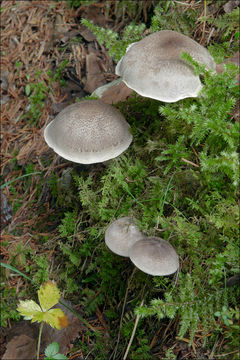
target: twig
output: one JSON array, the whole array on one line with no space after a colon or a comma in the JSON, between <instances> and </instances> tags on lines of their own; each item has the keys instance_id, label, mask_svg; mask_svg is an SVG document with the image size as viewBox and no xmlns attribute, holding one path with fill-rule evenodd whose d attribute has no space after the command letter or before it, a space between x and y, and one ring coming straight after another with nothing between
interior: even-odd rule
<instances>
[{"instance_id":1,"label":"twig","mask_svg":"<svg viewBox=\"0 0 240 360\"><path fill-rule=\"evenodd\" d=\"M197 160L201 160L200 159L196 151L192 145L191 148L197 159Z\"/></svg>"},{"instance_id":2,"label":"twig","mask_svg":"<svg viewBox=\"0 0 240 360\"><path fill-rule=\"evenodd\" d=\"M181 158L181 160L187 163L199 168L199 165L196 164L184 158Z\"/></svg>"},{"instance_id":3,"label":"twig","mask_svg":"<svg viewBox=\"0 0 240 360\"><path fill-rule=\"evenodd\" d=\"M215 29L213 26L209 34L207 41L207 45L208 45L211 38L215 30Z\"/></svg>"},{"instance_id":4,"label":"twig","mask_svg":"<svg viewBox=\"0 0 240 360\"><path fill-rule=\"evenodd\" d=\"M219 357L225 357L231 354L238 353L239 353L239 350L236 350L231 352L218 355L215 354L214 356L217 357L221 358Z\"/></svg>"},{"instance_id":5,"label":"twig","mask_svg":"<svg viewBox=\"0 0 240 360\"><path fill-rule=\"evenodd\" d=\"M203 25L202 37L201 38L200 42L201 44L203 40L205 35L206 21L207 20L204 20ZM206 17L207 11L207 2L208 1L204 0L204 17Z\"/></svg>"},{"instance_id":6,"label":"twig","mask_svg":"<svg viewBox=\"0 0 240 360\"><path fill-rule=\"evenodd\" d=\"M150 347L151 350L154 345L156 341L157 337L162 329L162 324L156 333L155 333L153 337L149 347Z\"/></svg>"},{"instance_id":7,"label":"twig","mask_svg":"<svg viewBox=\"0 0 240 360\"><path fill-rule=\"evenodd\" d=\"M104 329L107 336L109 336L108 328L106 323L100 310L98 306L96 306L96 313L98 318Z\"/></svg>"},{"instance_id":8,"label":"twig","mask_svg":"<svg viewBox=\"0 0 240 360\"><path fill-rule=\"evenodd\" d=\"M134 326L131 337L128 344L126 351L124 355L123 360L126 360L127 358L128 353L131 346L132 342L134 338L137 327L140 317L140 315L137 315L136 318ZM140 307L142 307L144 302L144 301L143 299L140 305Z\"/></svg>"},{"instance_id":9,"label":"twig","mask_svg":"<svg viewBox=\"0 0 240 360\"><path fill-rule=\"evenodd\" d=\"M130 284L133 277L135 273L137 268L135 266L134 269L128 281L127 289L126 290L124 299L124 303L123 303L121 316L119 329L117 341L113 354L113 360L116 358L116 355L119 342L120 338L120 333L122 325L123 317L126 304L127 297L129 288L130 288Z\"/></svg>"}]
</instances>

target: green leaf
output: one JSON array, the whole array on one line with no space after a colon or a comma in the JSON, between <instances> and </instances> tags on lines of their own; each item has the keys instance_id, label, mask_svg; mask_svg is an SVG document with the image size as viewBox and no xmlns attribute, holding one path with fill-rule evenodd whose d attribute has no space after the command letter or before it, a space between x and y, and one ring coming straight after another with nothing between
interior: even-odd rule
<instances>
[{"instance_id":1,"label":"green leaf","mask_svg":"<svg viewBox=\"0 0 240 360\"><path fill-rule=\"evenodd\" d=\"M58 353L59 349L59 344L56 342L52 342L54 343L49 344L45 350L45 355L48 357L52 357Z\"/></svg>"},{"instance_id":2,"label":"green leaf","mask_svg":"<svg viewBox=\"0 0 240 360\"><path fill-rule=\"evenodd\" d=\"M63 354L57 353L59 354L54 355L53 359L56 360L67 360L68 358Z\"/></svg>"}]
</instances>

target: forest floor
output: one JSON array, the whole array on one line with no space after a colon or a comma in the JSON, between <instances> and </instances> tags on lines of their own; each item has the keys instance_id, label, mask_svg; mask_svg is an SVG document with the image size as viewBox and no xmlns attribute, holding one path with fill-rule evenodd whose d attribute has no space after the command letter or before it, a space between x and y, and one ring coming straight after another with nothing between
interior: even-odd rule
<instances>
[{"instance_id":1,"label":"forest floor","mask_svg":"<svg viewBox=\"0 0 240 360\"><path fill-rule=\"evenodd\" d=\"M3 263L10 264L14 258L17 269L24 273L30 268L36 269L42 265L36 263L37 257L45 256L49 264L49 274L54 266L55 250L54 246L47 247L48 242L38 241L42 239L59 239L59 222L55 207L51 200L51 194L48 183L48 177L54 172L59 178L72 165L52 152L44 141L43 133L46 126L55 115L69 104L91 93L97 88L117 78L114 72L115 64L103 46L99 44L94 35L81 24L81 18L86 18L103 27L120 31L130 20L115 17L111 7L108 14L103 0L90 6L83 5L76 9L69 8L65 1L19 1L9 0L2 2L1 24L2 30L1 38L2 42L1 71L2 112L1 117L1 180L4 185L1 196L1 232L2 240L1 255ZM50 339L61 344L61 351L73 359L91 359L91 349L94 345L89 335L89 328L69 311L70 326L62 332L45 329L42 344L42 352ZM32 358L39 327L31 325L26 321L14 321L6 319L6 327L1 329L1 357L5 352L5 359L12 358L20 359ZM190 348L187 337L180 340L175 336L177 323L170 321L167 326L161 327L152 339L150 348L154 347L157 337L161 333L162 345L159 349L159 360L170 344L178 359L215 359L202 348L202 336L199 332ZM108 329L101 309L97 306L95 315L89 317L84 314L84 310L80 304L73 304L73 308L95 329L108 336ZM5 268L5 274L9 292L6 297L11 305L11 289L15 289L15 297L27 289L26 280L21 276ZM203 23L197 23L193 37L204 45L208 40L211 29L205 29ZM132 93L123 89L119 99L119 91L107 93L106 102L113 103L127 98ZM202 16L204 12L203 2L195 1L185 1L184 12L191 7ZM89 355L85 358L79 349L74 351L75 343L80 340L89 346ZM147 22L149 8L147 4L140 16ZM25 258L24 248L31 249L33 256ZM27 175L25 179L17 179L23 175ZM81 42L75 40L81 36Z\"/></svg>"}]
</instances>

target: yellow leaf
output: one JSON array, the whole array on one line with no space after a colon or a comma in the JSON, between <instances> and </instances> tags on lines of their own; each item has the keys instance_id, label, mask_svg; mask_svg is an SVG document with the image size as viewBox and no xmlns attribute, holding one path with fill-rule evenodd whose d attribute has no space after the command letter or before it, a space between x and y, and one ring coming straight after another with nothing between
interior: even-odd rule
<instances>
[{"instance_id":1,"label":"yellow leaf","mask_svg":"<svg viewBox=\"0 0 240 360\"><path fill-rule=\"evenodd\" d=\"M54 328L55 326L59 331L61 328L62 327L67 327L68 325L68 319L64 312L60 309L56 308L58 309L51 309L44 313L43 320L44 321L48 324Z\"/></svg>"},{"instance_id":2,"label":"yellow leaf","mask_svg":"<svg viewBox=\"0 0 240 360\"><path fill-rule=\"evenodd\" d=\"M43 321L44 321L44 317L45 313L41 311L38 312L37 311L33 317L32 318L32 322L31 320L32 324L34 322L39 322L39 323Z\"/></svg>"},{"instance_id":3,"label":"yellow leaf","mask_svg":"<svg viewBox=\"0 0 240 360\"><path fill-rule=\"evenodd\" d=\"M51 281L48 281L40 287L40 290L38 290L38 296L40 304L41 307L43 312L47 311L48 310L52 307L57 304L60 298L60 293L55 283Z\"/></svg>"},{"instance_id":4,"label":"yellow leaf","mask_svg":"<svg viewBox=\"0 0 240 360\"><path fill-rule=\"evenodd\" d=\"M60 297L60 293L55 283L51 281L49 281L41 286L38 292L38 296L40 304L40 306L35 302L33 300L21 301L17 309L20 313L27 320L32 320L32 322L40 322L44 321L45 322L54 328L61 329L61 327L68 327L68 319L64 312L60 309L51 309L54 305L58 303Z\"/></svg>"},{"instance_id":5,"label":"yellow leaf","mask_svg":"<svg viewBox=\"0 0 240 360\"><path fill-rule=\"evenodd\" d=\"M35 301L31 300L27 300L25 301L20 301L20 303L17 308L17 310L23 317L24 315L24 319L29 320L33 318L36 314L36 313L41 312L41 308L40 307Z\"/></svg>"}]
</instances>

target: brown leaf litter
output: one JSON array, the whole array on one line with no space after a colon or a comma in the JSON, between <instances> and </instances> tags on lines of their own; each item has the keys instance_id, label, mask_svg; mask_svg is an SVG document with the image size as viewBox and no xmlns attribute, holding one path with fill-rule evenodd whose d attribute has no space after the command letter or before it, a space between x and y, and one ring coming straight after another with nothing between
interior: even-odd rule
<instances>
[{"instance_id":1,"label":"brown leaf litter","mask_svg":"<svg viewBox=\"0 0 240 360\"><path fill-rule=\"evenodd\" d=\"M15 158L18 165L23 169L30 162L34 163L34 168L38 171L40 158L48 153L52 153L48 148L43 139L43 130L48 121L54 105L56 111L62 110L56 107L64 101L64 106L74 101L72 94L83 96L85 91L90 93L97 87L112 79L113 69L113 63L101 46L95 41L95 36L91 35L89 30L85 31L85 38L93 45L89 46L79 43L71 45L71 52L64 51L60 54L56 46L67 40L71 40L72 34L81 34L84 30L82 26L75 22L75 15L73 9L67 9L65 2L57 3L53 2L54 6L50 11L48 2L36 1L4 1L2 5L4 10L2 14L2 48L6 50L1 60L2 72L2 91L8 94L2 109L2 149L1 174L6 182L12 179L14 175L11 170L11 161ZM28 99L25 93L25 88L28 83L36 83L36 73L39 69L37 81L42 83L47 87L50 81L48 73L52 69L66 59L70 62L65 71L67 75L72 70L76 75L75 79L68 78L66 90L53 83L52 88L55 91L50 93L45 103L42 115L37 125L29 125L24 118L28 104ZM17 215L23 212L21 207Z\"/></svg>"},{"instance_id":2,"label":"brown leaf litter","mask_svg":"<svg viewBox=\"0 0 240 360\"><path fill-rule=\"evenodd\" d=\"M49 219L56 209L50 207L49 200L50 195L47 181L49 174L55 171L60 175L68 162L59 163L59 159L47 146L43 138L43 130L51 119L61 108L93 91L97 87L115 79L113 62L104 48L96 40L95 36L81 25L80 21L76 21L77 13L72 9L67 9L66 2L22 1L2 1L1 26L1 49L2 53L1 64L1 93L4 98L2 105L1 121L2 129L1 176L4 183L15 179L25 173L27 164L32 164L33 173L39 171L45 174L39 193L39 187L40 175L34 175L23 180L18 180L3 189L2 196L2 206L4 218L1 231L2 241L9 244L1 247L2 260L6 263L11 264L13 257L19 270L24 271L24 261L31 267L32 258L23 259L19 251L19 245L23 248L30 248L34 255L44 254L48 259L50 268L53 263L55 246L52 242L50 247L40 241L36 241L36 234L40 240L44 236L55 239L58 235L55 223ZM20 328L9 336L4 358L30 358L35 356L37 332L33 325L25 321L14 324ZM62 352L67 352L74 341L84 329L81 321L69 312L70 326L61 332L47 330L43 331L43 347L49 340L60 342ZM42 83L46 88L50 86L39 121L32 123L30 115L26 116L29 110L29 98L26 94L26 85ZM17 295L26 286L25 281L22 277L13 276L11 271L4 269L6 277L7 287L15 287ZM98 12L93 11L97 7L92 7L89 13L88 8L83 6L81 11L90 18L94 15L94 21L100 25L105 23L105 18L100 7ZM51 79L56 69L65 60L69 61L63 71L63 76L66 82L66 87L61 87L58 81ZM104 330L101 324L102 316L100 311L91 325L103 332ZM84 41L74 42L75 36L82 36ZM46 165L49 157L52 159L50 165Z\"/></svg>"}]
</instances>

